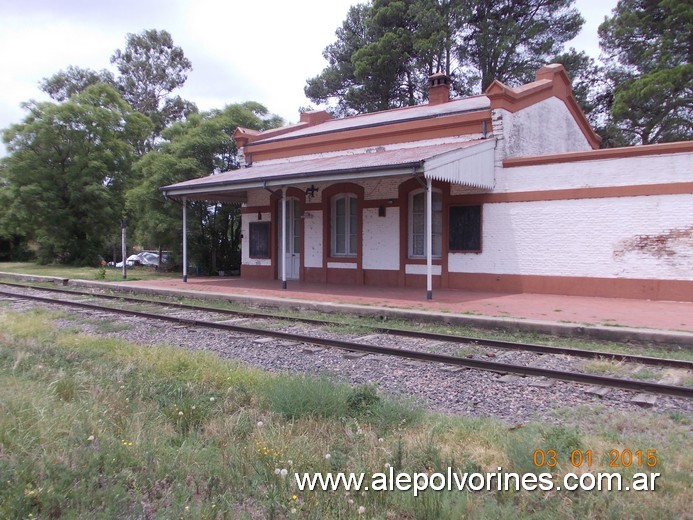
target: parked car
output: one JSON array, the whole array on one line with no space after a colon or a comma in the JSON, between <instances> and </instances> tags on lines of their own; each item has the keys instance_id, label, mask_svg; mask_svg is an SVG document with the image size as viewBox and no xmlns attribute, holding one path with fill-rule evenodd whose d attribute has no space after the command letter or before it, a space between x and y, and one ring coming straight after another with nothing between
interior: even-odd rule
<instances>
[{"instance_id":1,"label":"parked car","mask_svg":"<svg viewBox=\"0 0 693 520\"><path fill-rule=\"evenodd\" d=\"M139 265L159 267L159 256L158 252L144 251L137 254L130 255L126 260L126 266L137 266ZM162 256L163 263L168 262L168 252L164 252ZM121 261L111 265L122 268L123 262Z\"/></svg>"}]
</instances>

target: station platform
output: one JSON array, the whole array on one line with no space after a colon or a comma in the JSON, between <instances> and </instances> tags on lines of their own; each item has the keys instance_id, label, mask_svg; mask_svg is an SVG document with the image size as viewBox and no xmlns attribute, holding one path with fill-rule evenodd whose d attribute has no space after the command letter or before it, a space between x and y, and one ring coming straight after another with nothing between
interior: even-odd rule
<instances>
[{"instance_id":1,"label":"station platform","mask_svg":"<svg viewBox=\"0 0 693 520\"><path fill-rule=\"evenodd\" d=\"M286 289L282 289L280 281L247 280L234 277L190 277L187 282L171 278L143 281L117 282L123 289L160 294L176 294L207 299L226 299L263 307L290 307L336 313L345 312L360 315L462 324L487 328L499 328L549 333L566 336L580 336L619 341L637 341L678 344L693 347L693 302L679 302L519 293L511 294L441 289L433 290L433 300L426 300L426 290L417 288L329 285L288 281Z\"/></svg>"}]
</instances>

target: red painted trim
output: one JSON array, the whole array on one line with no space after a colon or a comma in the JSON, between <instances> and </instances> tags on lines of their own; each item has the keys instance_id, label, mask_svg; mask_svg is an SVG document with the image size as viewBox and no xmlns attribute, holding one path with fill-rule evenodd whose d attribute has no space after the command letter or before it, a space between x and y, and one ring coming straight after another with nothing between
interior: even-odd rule
<instances>
[{"instance_id":1,"label":"red painted trim","mask_svg":"<svg viewBox=\"0 0 693 520\"><path fill-rule=\"evenodd\" d=\"M331 279L342 278L346 278L346 275L331 275L331 271L350 271L354 272L353 283L359 285L363 285L363 270L362 266L363 254L363 212L364 190L362 186L352 183L338 183L329 186L323 189L322 194L323 226L323 265L325 268L325 280L327 283ZM333 197L345 193L355 194L357 201L357 253L355 257L331 257L331 220L332 216L331 205L331 201ZM327 262L335 262L356 263L357 267L355 270L347 269L327 269Z\"/></svg>"},{"instance_id":2,"label":"red painted trim","mask_svg":"<svg viewBox=\"0 0 693 520\"><path fill-rule=\"evenodd\" d=\"M503 161L503 166L507 168L515 167L585 161L613 159L679 153L688 153L693 152L693 141L687 141L683 142L665 143L658 144L585 151L546 155L512 158Z\"/></svg>"},{"instance_id":3,"label":"red painted trim","mask_svg":"<svg viewBox=\"0 0 693 520\"><path fill-rule=\"evenodd\" d=\"M482 133L482 122L486 120L487 128L491 128L491 110L480 110L474 112L379 125L291 138L287 138L265 143L261 140L247 145L245 150L246 154L252 153L254 161L259 161L351 149L393 144L445 137Z\"/></svg>"},{"instance_id":4,"label":"red painted trim","mask_svg":"<svg viewBox=\"0 0 693 520\"><path fill-rule=\"evenodd\" d=\"M450 288L477 291L489 291L505 293L523 293L556 294L577 296L606 297L682 301L693 301L693 280L667 280L608 278L575 277L473 273L450 273Z\"/></svg>"},{"instance_id":5,"label":"red painted trim","mask_svg":"<svg viewBox=\"0 0 693 520\"><path fill-rule=\"evenodd\" d=\"M399 285L407 286L407 280L415 280L410 276L420 276L418 275L406 275L405 270L406 263L415 264L426 264L426 259L410 259L408 255L409 247L409 193L423 188L416 178L412 178L399 185L400 225L400 268ZM437 181L433 181L433 188L437 189L441 192L443 221L442 226L442 236L446 237L448 233L448 223L445 217L448 213L448 207L450 199L450 184ZM444 283L447 283L448 259L448 246L447 241L442 239L441 258L433 259L433 265L441 265L441 271Z\"/></svg>"},{"instance_id":6,"label":"red painted trim","mask_svg":"<svg viewBox=\"0 0 693 520\"><path fill-rule=\"evenodd\" d=\"M684 183L675 183L621 186L566 189L522 192L457 195L450 197L450 203L454 205L461 204L469 205L495 203L511 203L545 201L590 199L632 197L645 196L693 194L693 181Z\"/></svg>"},{"instance_id":7,"label":"red painted trim","mask_svg":"<svg viewBox=\"0 0 693 520\"><path fill-rule=\"evenodd\" d=\"M255 279L262 280L273 279L272 272L272 266L254 265L247 265L243 264L241 267L241 277L245 279Z\"/></svg>"},{"instance_id":8,"label":"red painted trim","mask_svg":"<svg viewBox=\"0 0 693 520\"><path fill-rule=\"evenodd\" d=\"M536 81L516 88L511 88L496 80L489 86L485 93L491 101L491 109L503 109L513 113L550 98L555 97L563 101L581 130L591 147L597 150L601 142L601 137L594 131L575 98L572 92L570 79L562 65L552 64L541 68L536 72Z\"/></svg>"}]
</instances>

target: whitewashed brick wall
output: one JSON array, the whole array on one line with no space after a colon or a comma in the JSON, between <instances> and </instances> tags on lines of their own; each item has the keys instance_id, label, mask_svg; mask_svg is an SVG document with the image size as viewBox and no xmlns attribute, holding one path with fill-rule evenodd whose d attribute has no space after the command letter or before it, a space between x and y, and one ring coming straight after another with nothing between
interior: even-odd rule
<instances>
[{"instance_id":1,"label":"whitewashed brick wall","mask_svg":"<svg viewBox=\"0 0 693 520\"><path fill-rule=\"evenodd\" d=\"M323 224L323 212L319 210L309 211L310 217L304 218L304 230L305 238L304 242L305 247L304 256L304 267L315 267L319 268L323 267L323 232L322 228Z\"/></svg>"},{"instance_id":2,"label":"whitewashed brick wall","mask_svg":"<svg viewBox=\"0 0 693 520\"><path fill-rule=\"evenodd\" d=\"M500 161L504 158L588 150L592 149L577 123L563 101L553 97L526 108L513 113L501 109L493 111L492 123L494 135L503 137L499 142L501 148L498 153Z\"/></svg>"},{"instance_id":3,"label":"whitewashed brick wall","mask_svg":"<svg viewBox=\"0 0 693 520\"><path fill-rule=\"evenodd\" d=\"M450 253L449 258L449 272L538 275L693 280L693 195L663 195L653 196L488 204L483 206L483 219L482 254Z\"/></svg>"},{"instance_id":4,"label":"whitewashed brick wall","mask_svg":"<svg viewBox=\"0 0 693 520\"><path fill-rule=\"evenodd\" d=\"M548 164L507 168L496 170L496 184L494 192L517 192L577 188L660 184L693 181L693 153L678 153L646 156Z\"/></svg>"},{"instance_id":5,"label":"whitewashed brick wall","mask_svg":"<svg viewBox=\"0 0 693 520\"><path fill-rule=\"evenodd\" d=\"M364 269L399 270L399 240L400 236L399 227L400 214L399 208L387 207L385 217L378 217L378 208L366 208L363 213L363 251L362 264Z\"/></svg>"}]
</instances>

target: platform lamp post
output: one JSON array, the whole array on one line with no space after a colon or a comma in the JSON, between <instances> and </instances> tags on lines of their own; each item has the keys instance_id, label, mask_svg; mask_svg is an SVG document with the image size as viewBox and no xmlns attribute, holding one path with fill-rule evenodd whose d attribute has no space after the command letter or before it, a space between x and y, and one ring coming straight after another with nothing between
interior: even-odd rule
<instances>
[{"instance_id":1,"label":"platform lamp post","mask_svg":"<svg viewBox=\"0 0 693 520\"><path fill-rule=\"evenodd\" d=\"M126 218L122 217L121 220L121 242L122 264L122 278L125 279L127 278L127 266L126 262L127 258L126 247L126 231L127 223Z\"/></svg>"}]
</instances>

